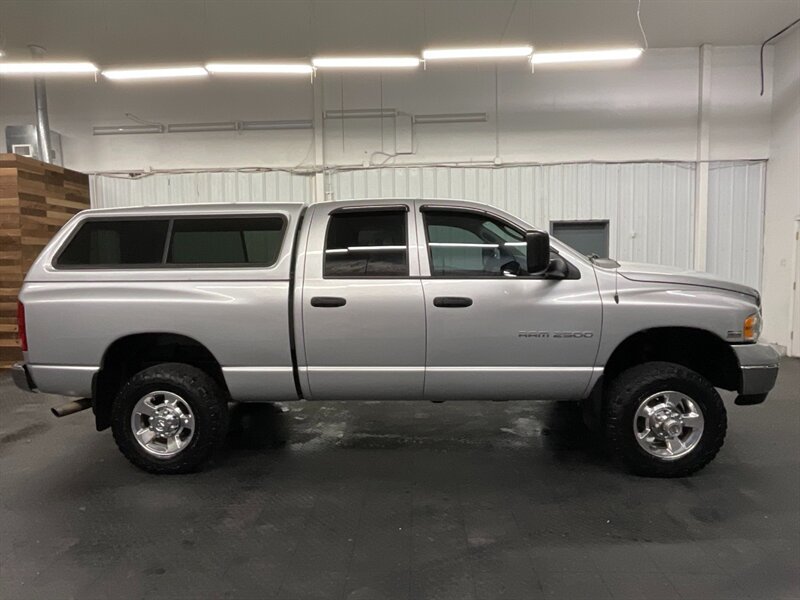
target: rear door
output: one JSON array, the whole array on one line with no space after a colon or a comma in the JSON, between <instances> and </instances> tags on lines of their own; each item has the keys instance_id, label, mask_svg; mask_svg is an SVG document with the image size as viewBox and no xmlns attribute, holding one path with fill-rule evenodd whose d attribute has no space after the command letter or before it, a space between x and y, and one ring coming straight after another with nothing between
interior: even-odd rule
<instances>
[{"instance_id":1,"label":"rear door","mask_svg":"<svg viewBox=\"0 0 800 600\"><path fill-rule=\"evenodd\" d=\"M427 359L425 394L426 399L576 399L584 393L592 377L601 329L601 304L592 266L573 260L568 279L556 280L527 275L524 230L488 211L422 205L419 214L423 284L427 314Z\"/></svg>"},{"instance_id":2,"label":"rear door","mask_svg":"<svg viewBox=\"0 0 800 600\"><path fill-rule=\"evenodd\" d=\"M303 356L299 356L301 377L305 376L313 400L345 399L418 399L422 397L425 359L425 313L417 252L409 252L409 246L416 249L416 232L409 203L342 206L324 204L311 208L301 303L302 308Z\"/></svg>"}]
</instances>

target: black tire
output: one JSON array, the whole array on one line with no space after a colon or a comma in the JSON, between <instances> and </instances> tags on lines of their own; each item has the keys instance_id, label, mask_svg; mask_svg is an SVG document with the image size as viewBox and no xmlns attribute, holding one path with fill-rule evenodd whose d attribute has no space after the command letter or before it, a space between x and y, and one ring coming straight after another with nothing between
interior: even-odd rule
<instances>
[{"instance_id":1,"label":"black tire","mask_svg":"<svg viewBox=\"0 0 800 600\"><path fill-rule=\"evenodd\" d=\"M697 373L681 365L667 362L648 362L626 370L616 377L608 388L605 407L606 434L612 452L623 461L629 470L639 475L654 477L680 477L687 476L701 469L713 460L723 445L727 428L727 416L725 407L716 389L704 378ZM668 460L652 455L640 446L633 432L634 417L640 404L651 395L670 390L682 393L690 397L702 410L704 421L703 433L694 449L686 455L676 459Z\"/></svg>"},{"instance_id":2,"label":"black tire","mask_svg":"<svg viewBox=\"0 0 800 600\"><path fill-rule=\"evenodd\" d=\"M581 416L583 424L589 432L595 435L602 436L604 431L601 409L595 402L592 396L581 401Z\"/></svg>"},{"instance_id":3,"label":"black tire","mask_svg":"<svg viewBox=\"0 0 800 600\"><path fill-rule=\"evenodd\" d=\"M121 452L136 466L151 473L160 474L178 474L199 471L217 447L224 441L228 426L228 396L211 377L200 369L182 363L164 363L139 371L124 384L114 401L112 409L112 429L115 441ZM194 416L194 433L187 446L177 454L167 458L154 456L146 451L138 442L131 427L131 415L139 399L153 391L165 391L177 394L188 404Z\"/></svg>"}]
</instances>

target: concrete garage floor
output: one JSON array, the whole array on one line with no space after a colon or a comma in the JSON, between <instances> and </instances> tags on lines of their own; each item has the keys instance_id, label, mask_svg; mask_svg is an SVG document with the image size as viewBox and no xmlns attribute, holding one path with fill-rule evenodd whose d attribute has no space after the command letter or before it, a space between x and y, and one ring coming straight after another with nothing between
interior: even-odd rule
<instances>
[{"instance_id":1,"label":"concrete garage floor","mask_svg":"<svg viewBox=\"0 0 800 600\"><path fill-rule=\"evenodd\" d=\"M0 382L0 597L5 598L347 598L351 599L588 598L798 598L800 590L800 360L784 360L776 391L761 407L730 407L729 439L717 461L696 476L681 480L642 479L620 472L585 431L573 405L537 403L294 403L274 424L290 429L288 445L280 449L244 450L229 444L210 468L196 476L152 477L132 467L116 450L110 432L96 433L89 411L57 421L48 410L59 398L19 394L6 377Z\"/></svg>"}]
</instances>

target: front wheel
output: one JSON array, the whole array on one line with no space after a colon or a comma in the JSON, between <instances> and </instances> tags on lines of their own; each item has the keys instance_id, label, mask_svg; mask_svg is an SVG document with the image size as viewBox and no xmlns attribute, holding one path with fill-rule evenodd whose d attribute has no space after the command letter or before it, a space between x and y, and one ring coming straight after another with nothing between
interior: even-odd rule
<instances>
[{"instance_id":1,"label":"front wheel","mask_svg":"<svg viewBox=\"0 0 800 600\"><path fill-rule=\"evenodd\" d=\"M146 471L159 474L178 474L199 470L225 438L228 422L227 395L208 374L197 368L179 363L165 363L142 370L126 382L115 399L112 410L112 431L119 449L132 463Z\"/></svg>"},{"instance_id":2,"label":"front wheel","mask_svg":"<svg viewBox=\"0 0 800 600\"><path fill-rule=\"evenodd\" d=\"M678 364L666 362L648 362L626 370L613 380L608 390L605 415L608 440L613 451L631 471L644 476L665 477L677 477L690 475L707 465L716 455L723 445L727 427L727 417L724 405L715 388L699 374Z\"/></svg>"}]
</instances>

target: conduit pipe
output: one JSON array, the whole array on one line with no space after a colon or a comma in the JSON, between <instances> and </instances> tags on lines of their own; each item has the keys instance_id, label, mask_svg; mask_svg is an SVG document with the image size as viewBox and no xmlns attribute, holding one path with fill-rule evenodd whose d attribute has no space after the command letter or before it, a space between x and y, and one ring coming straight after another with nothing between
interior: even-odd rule
<instances>
[{"instance_id":1,"label":"conduit pipe","mask_svg":"<svg viewBox=\"0 0 800 600\"><path fill-rule=\"evenodd\" d=\"M52 163L52 157L50 131L45 79L43 75L37 75L34 79L34 93L36 120L35 125L40 157L43 162L48 163ZM42 60L46 53L45 48L37 45L29 45L28 47L33 58L37 60Z\"/></svg>"}]
</instances>

